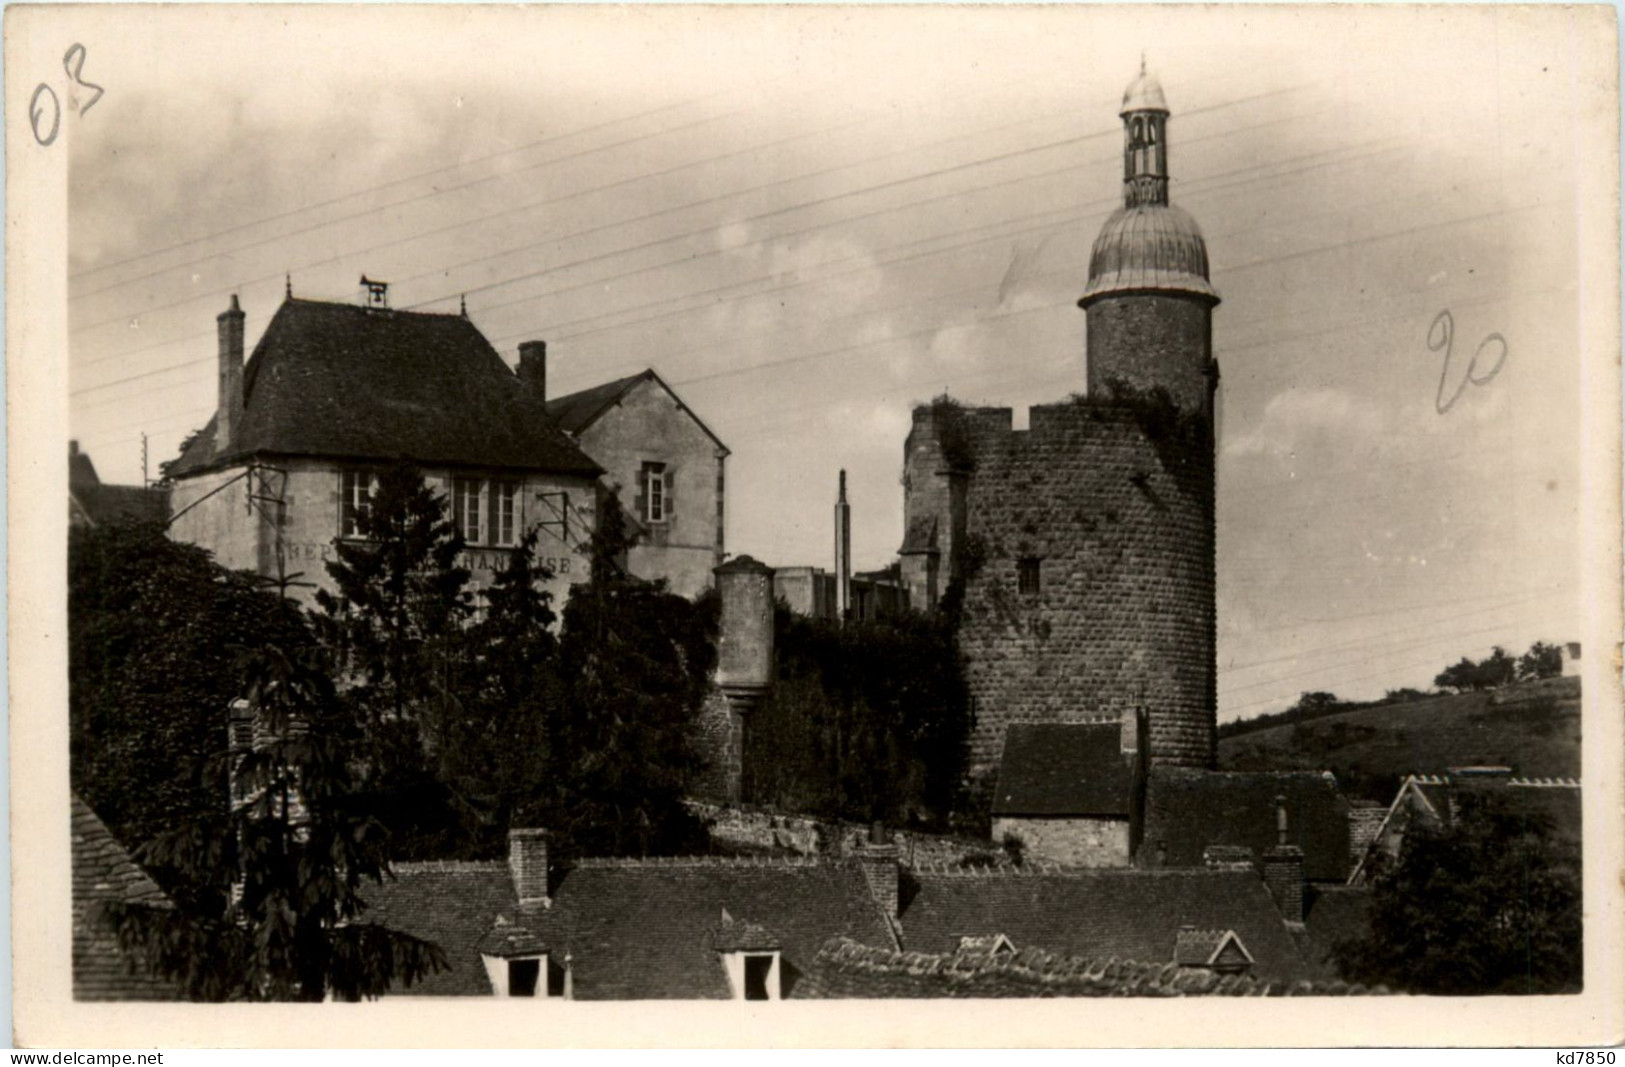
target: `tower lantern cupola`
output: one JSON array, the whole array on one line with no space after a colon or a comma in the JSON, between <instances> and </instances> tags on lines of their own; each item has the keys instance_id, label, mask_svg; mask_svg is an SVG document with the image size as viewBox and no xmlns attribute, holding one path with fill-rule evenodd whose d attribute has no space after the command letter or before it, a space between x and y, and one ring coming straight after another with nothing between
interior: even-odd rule
<instances>
[{"instance_id":1,"label":"tower lantern cupola","mask_svg":"<svg viewBox=\"0 0 1625 1067\"><path fill-rule=\"evenodd\" d=\"M1154 76L1147 73L1143 56L1140 71L1125 92L1120 115L1123 119L1125 139L1124 158L1125 206L1132 207L1144 204L1168 205L1168 179L1166 125L1169 113L1160 84Z\"/></svg>"}]
</instances>

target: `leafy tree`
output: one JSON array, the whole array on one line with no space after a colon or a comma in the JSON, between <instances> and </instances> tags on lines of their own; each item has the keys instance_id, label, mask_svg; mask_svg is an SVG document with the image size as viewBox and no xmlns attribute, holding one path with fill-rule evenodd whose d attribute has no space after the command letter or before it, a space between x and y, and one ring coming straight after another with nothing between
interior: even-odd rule
<instances>
[{"instance_id":1,"label":"leafy tree","mask_svg":"<svg viewBox=\"0 0 1625 1067\"><path fill-rule=\"evenodd\" d=\"M861 821L877 819L942 824L960 803L971 714L950 615L910 613L845 623L796 616L781 606L776 619L779 680L762 705L752 712L751 746L746 755L746 788L754 799L782 807Z\"/></svg>"},{"instance_id":2,"label":"leafy tree","mask_svg":"<svg viewBox=\"0 0 1625 1067\"><path fill-rule=\"evenodd\" d=\"M1561 675L1563 667L1562 655L1559 646L1536 641L1518 661L1516 675L1519 681L1537 680Z\"/></svg>"},{"instance_id":3,"label":"leafy tree","mask_svg":"<svg viewBox=\"0 0 1625 1067\"><path fill-rule=\"evenodd\" d=\"M1499 646L1495 646L1490 656L1481 661L1475 662L1465 657L1436 676L1434 683L1436 687L1458 693L1493 689L1511 683L1516 677L1517 661Z\"/></svg>"},{"instance_id":4,"label":"leafy tree","mask_svg":"<svg viewBox=\"0 0 1625 1067\"><path fill-rule=\"evenodd\" d=\"M297 610L258 588L251 577L223 570L202 549L170 540L158 524L113 524L72 531L68 558L70 775L74 790L97 811L120 841L142 842L219 810L225 792L218 765L209 762L223 744L227 706L243 694L233 664L240 648L277 644L293 648L311 641ZM155 869L159 882L169 886L171 872Z\"/></svg>"},{"instance_id":5,"label":"leafy tree","mask_svg":"<svg viewBox=\"0 0 1625 1067\"><path fill-rule=\"evenodd\" d=\"M1549 822L1516 810L1501 796L1463 792L1457 817L1447 825L1411 824L1394 868L1378 876L1372 890L1370 938L1335 945L1334 955L1343 978L1410 992L1450 995L1575 992L1584 978L1579 849L1559 841Z\"/></svg>"},{"instance_id":6,"label":"leafy tree","mask_svg":"<svg viewBox=\"0 0 1625 1067\"><path fill-rule=\"evenodd\" d=\"M694 720L709 691L715 656L716 603L711 599L692 602L666 591L663 584L628 576L621 563L630 544L619 504L612 496L599 510L599 525L592 538L590 580L574 587L565 607L558 654L566 701L553 731L552 760L554 790L547 819L566 855L639 855L679 853L705 847L704 829L681 803L702 763L691 738Z\"/></svg>"},{"instance_id":7,"label":"leafy tree","mask_svg":"<svg viewBox=\"0 0 1625 1067\"><path fill-rule=\"evenodd\" d=\"M229 757L231 786L213 810L136 850L139 857L183 875L174 909L115 902L105 906L105 917L115 925L122 948L199 1000L354 1000L381 995L397 982L407 986L447 965L441 949L420 939L363 919L362 884L380 882L386 873L388 835L360 799L352 771L352 737L322 656L310 646L292 650L269 644L244 655L242 674L266 740Z\"/></svg>"},{"instance_id":8,"label":"leafy tree","mask_svg":"<svg viewBox=\"0 0 1625 1067\"><path fill-rule=\"evenodd\" d=\"M1385 691L1383 703L1407 703L1429 698L1430 694L1412 687L1402 687L1395 689Z\"/></svg>"},{"instance_id":9,"label":"leafy tree","mask_svg":"<svg viewBox=\"0 0 1625 1067\"><path fill-rule=\"evenodd\" d=\"M442 763L451 750L447 735L459 713L457 699L466 644L463 627L472 610L468 570L456 562L465 544L442 499L428 488L419 470L403 460L379 473L369 509L357 514L358 539L337 542L336 558L326 565L338 591L318 590L318 630L344 672L344 699L362 727L367 744L366 772L401 858L442 855L459 841L459 820Z\"/></svg>"}]
</instances>

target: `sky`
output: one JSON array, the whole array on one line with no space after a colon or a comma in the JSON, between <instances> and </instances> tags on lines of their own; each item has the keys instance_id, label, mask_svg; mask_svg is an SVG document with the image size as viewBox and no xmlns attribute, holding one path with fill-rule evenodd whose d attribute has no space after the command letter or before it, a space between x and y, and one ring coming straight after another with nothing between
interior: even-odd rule
<instances>
[{"instance_id":1,"label":"sky","mask_svg":"<svg viewBox=\"0 0 1625 1067\"><path fill-rule=\"evenodd\" d=\"M102 13L85 29L83 77L106 92L64 129L69 139L69 428L107 481L138 482L145 432L151 473L214 408L215 317L238 293L252 346L284 295L357 302L360 274L389 281L392 307L467 313L510 363L521 340L546 339L555 396L653 366L730 447L727 548L779 565L831 565L836 472L847 469L856 566L886 566L902 540L902 448L912 406L938 395L1023 409L1082 390L1085 378L1083 291L1091 241L1121 196L1120 96L1144 54L1170 102L1171 197L1204 227L1215 286L1214 350L1221 369L1217 488L1220 720L1278 710L1309 689L1356 699L1427 683L1457 657L1580 637L1581 297L1577 247L1598 205L1581 202L1576 121L1594 114L1604 93L1575 67L1574 25L1561 9L1220 9L490 8L417 10L151 6Z\"/></svg>"}]
</instances>

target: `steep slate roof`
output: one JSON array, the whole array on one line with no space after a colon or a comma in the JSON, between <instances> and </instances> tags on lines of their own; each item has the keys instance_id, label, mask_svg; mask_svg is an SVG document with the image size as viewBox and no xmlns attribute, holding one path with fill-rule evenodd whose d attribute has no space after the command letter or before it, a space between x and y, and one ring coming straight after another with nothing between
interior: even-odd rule
<instances>
[{"instance_id":1,"label":"steep slate roof","mask_svg":"<svg viewBox=\"0 0 1625 1067\"><path fill-rule=\"evenodd\" d=\"M169 503L168 493L161 489L149 489L138 486L128 486L99 484L70 488L70 497L89 521L97 525L122 522L163 522L168 519Z\"/></svg>"},{"instance_id":2,"label":"steep slate roof","mask_svg":"<svg viewBox=\"0 0 1625 1067\"><path fill-rule=\"evenodd\" d=\"M547 401L546 409L548 417L567 433L577 435L590 426L640 384L646 381L656 383L726 454L727 448L717 436L651 367L640 373L611 381Z\"/></svg>"},{"instance_id":3,"label":"steep slate roof","mask_svg":"<svg viewBox=\"0 0 1625 1067\"><path fill-rule=\"evenodd\" d=\"M827 998L1002 998L1025 997L1335 996L1384 994L1387 990L1337 982L1288 981L1183 968L1171 962L1153 963L1062 956L1031 949L1003 956L903 952L863 945L849 938L832 939L817 954L808 983L809 995Z\"/></svg>"},{"instance_id":4,"label":"steep slate roof","mask_svg":"<svg viewBox=\"0 0 1625 1067\"><path fill-rule=\"evenodd\" d=\"M805 995L798 987L820 946L832 936L850 936L866 943L894 945L891 930L856 863L804 860L744 860L715 857L635 861L584 861L563 876L548 910L531 909L524 919L555 952L569 955L573 996L581 1000L624 999L726 999L732 994L714 940L724 911L771 935L780 948L785 997Z\"/></svg>"},{"instance_id":5,"label":"steep slate roof","mask_svg":"<svg viewBox=\"0 0 1625 1067\"><path fill-rule=\"evenodd\" d=\"M421 463L538 470L596 476L601 469L546 418L545 412L475 326L463 316L389 310L289 298L277 310L244 369L244 414L238 440L228 455L217 449L214 419L196 437L169 472L179 477L254 454L292 455L387 461L405 456Z\"/></svg>"},{"instance_id":6,"label":"steep slate roof","mask_svg":"<svg viewBox=\"0 0 1625 1067\"><path fill-rule=\"evenodd\" d=\"M1370 934L1370 889L1364 886L1328 886L1316 888L1306 918L1307 943L1305 949L1311 963L1317 963L1331 972L1331 951L1337 942L1365 940Z\"/></svg>"},{"instance_id":7,"label":"steep slate roof","mask_svg":"<svg viewBox=\"0 0 1625 1067\"><path fill-rule=\"evenodd\" d=\"M75 795L71 799L72 926L73 995L79 1000L183 1000L176 985L150 976L120 950L115 932L100 918L99 909L106 902L120 902L165 907L172 906L158 886L140 869L89 806Z\"/></svg>"},{"instance_id":8,"label":"steep slate roof","mask_svg":"<svg viewBox=\"0 0 1625 1067\"><path fill-rule=\"evenodd\" d=\"M1101 960L1113 958L1155 963L1172 962L1182 926L1234 930L1256 959L1256 976L1296 979L1307 971L1274 901L1254 872L1177 869L928 870L923 868L904 872L906 904L900 919L904 949L928 953L953 953L961 937L995 930L1006 934L1017 947Z\"/></svg>"},{"instance_id":9,"label":"steep slate roof","mask_svg":"<svg viewBox=\"0 0 1625 1067\"><path fill-rule=\"evenodd\" d=\"M506 861L403 863L393 865L394 878L366 889L365 896L370 906L363 916L366 921L379 923L438 944L447 957L451 969L430 975L416 985L394 992L425 996L491 995L492 991L481 957L482 942L493 929L497 916L514 916L518 905Z\"/></svg>"},{"instance_id":10,"label":"steep slate roof","mask_svg":"<svg viewBox=\"0 0 1625 1067\"><path fill-rule=\"evenodd\" d=\"M1061 816L1128 816L1132 781L1129 758L1121 752L1121 725L1115 722L1075 724L1015 724L1007 730L992 811L996 815Z\"/></svg>"},{"instance_id":11,"label":"steep slate roof","mask_svg":"<svg viewBox=\"0 0 1625 1067\"><path fill-rule=\"evenodd\" d=\"M1149 774L1142 851L1154 857L1160 844L1166 848L1164 867L1201 866L1207 845L1247 845L1260 858L1277 844L1276 797L1285 796L1288 816L1288 842L1304 851L1306 877L1311 880L1343 882L1350 872L1349 839L1349 805L1331 777L1313 772L1218 772L1154 767Z\"/></svg>"}]
</instances>

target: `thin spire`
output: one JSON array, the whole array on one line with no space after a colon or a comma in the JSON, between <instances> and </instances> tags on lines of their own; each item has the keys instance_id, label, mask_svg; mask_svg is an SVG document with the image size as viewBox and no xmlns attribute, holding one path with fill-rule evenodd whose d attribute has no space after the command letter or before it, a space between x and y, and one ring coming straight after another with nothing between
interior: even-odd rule
<instances>
[{"instance_id":1,"label":"thin spire","mask_svg":"<svg viewBox=\"0 0 1625 1067\"><path fill-rule=\"evenodd\" d=\"M1146 52L1143 48L1141 54L1140 73L1143 75L1147 73L1147 65Z\"/></svg>"},{"instance_id":2,"label":"thin spire","mask_svg":"<svg viewBox=\"0 0 1625 1067\"><path fill-rule=\"evenodd\" d=\"M460 314L465 320L468 316L466 301L466 292L460 295Z\"/></svg>"},{"instance_id":3,"label":"thin spire","mask_svg":"<svg viewBox=\"0 0 1625 1067\"><path fill-rule=\"evenodd\" d=\"M285 275L285 298L292 299L291 278L291 272Z\"/></svg>"}]
</instances>

